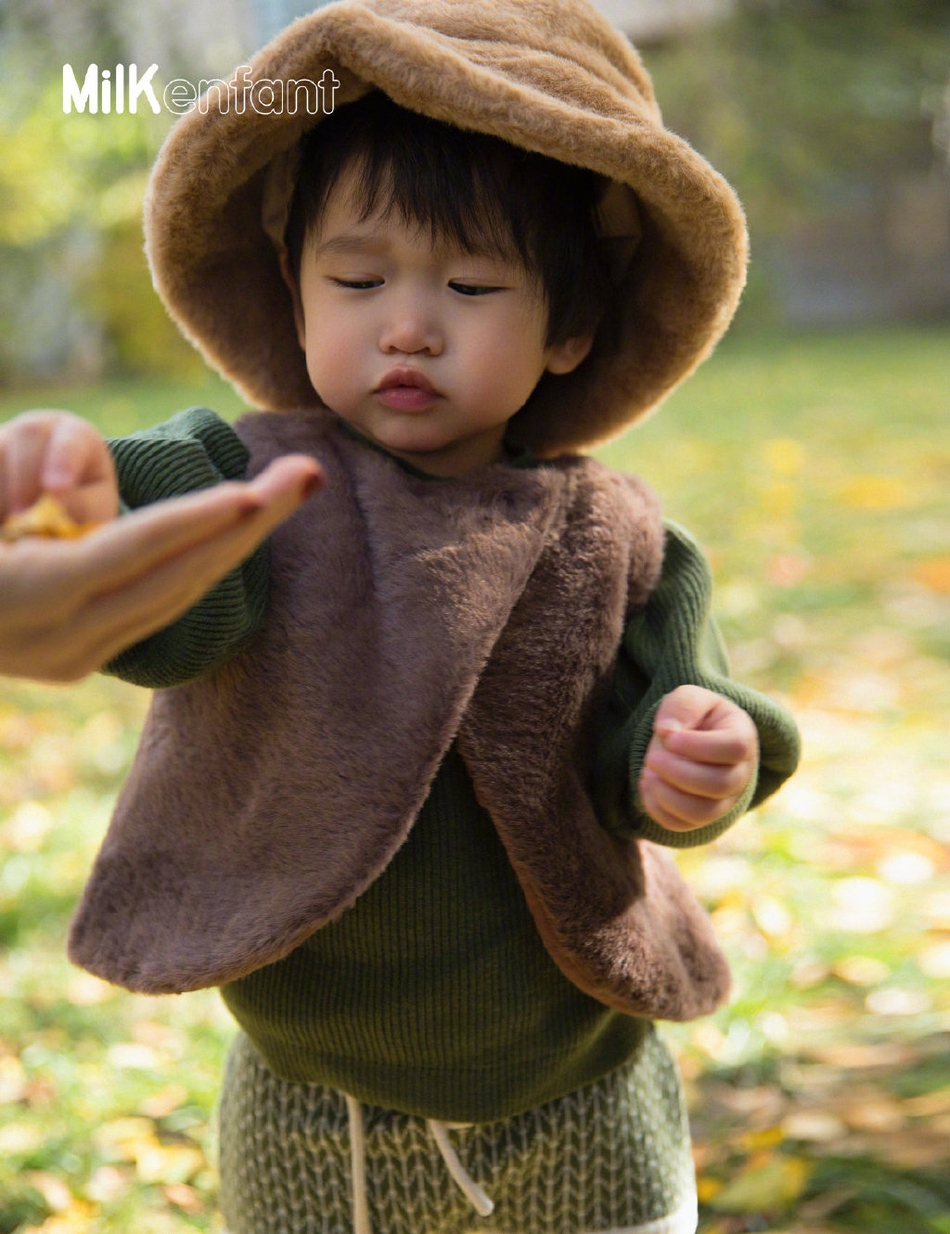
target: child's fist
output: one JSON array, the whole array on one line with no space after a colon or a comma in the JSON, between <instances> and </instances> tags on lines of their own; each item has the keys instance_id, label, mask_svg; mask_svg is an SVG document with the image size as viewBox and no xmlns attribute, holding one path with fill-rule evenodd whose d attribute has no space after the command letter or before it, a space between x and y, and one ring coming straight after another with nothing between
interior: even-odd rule
<instances>
[{"instance_id":1,"label":"child's fist","mask_svg":"<svg viewBox=\"0 0 950 1234\"><path fill-rule=\"evenodd\" d=\"M68 412L43 410L27 412L0 426L0 519L29 508L45 493L55 494L75 523L82 524L104 522L115 517L118 510L118 488L111 455L101 435L86 421Z\"/></svg>"},{"instance_id":2,"label":"child's fist","mask_svg":"<svg viewBox=\"0 0 950 1234\"><path fill-rule=\"evenodd\" d=\"M757 766L758 740L756 727L746 712L726 698L700 687L685 684L663 698L654 721L654 734L649 745L639 783L639 796L645 812L658 823L671 831L689 831L716 821L730 810L745 790Z\"/></svg>"}]
</instances>

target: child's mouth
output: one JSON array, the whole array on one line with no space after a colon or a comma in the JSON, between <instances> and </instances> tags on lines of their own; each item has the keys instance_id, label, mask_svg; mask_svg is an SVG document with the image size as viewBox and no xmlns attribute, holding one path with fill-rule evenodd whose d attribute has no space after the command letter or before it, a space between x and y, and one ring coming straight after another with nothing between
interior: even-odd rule
<instances>
[{"instance_id":1,"label":"child's mouth","mask_svg":"<svg viewBox=\"0 0 950 1234\"><path fill-rule=\"evenodd\" d=\"M434 404L438 396L434 393L413 385L393 385L377 390L377 396L383 404L394 409L407 410L425 410Z\"/></svg>"},{"instance_id":2,"label":"child's mouth","mask_svg":"<svg viewBox=\"0 0 950 1234\"><path fill-rule=\"evenodd\" d=\"M424 410L432 406L440 394L422 372L410 366L397 366L388 372L374 392L383 404L394 409L405 410Z\"/></svg>"}]
</instances>

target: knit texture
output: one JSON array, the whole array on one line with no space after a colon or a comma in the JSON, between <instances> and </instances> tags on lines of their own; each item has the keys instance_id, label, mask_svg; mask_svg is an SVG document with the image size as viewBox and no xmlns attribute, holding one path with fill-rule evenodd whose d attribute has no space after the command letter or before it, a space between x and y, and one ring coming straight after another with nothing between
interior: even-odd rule
<instances>
[{"instance_id":1,"label":"knit texture","mask_svg":"<svg viewBox=\"0 0 950 1234\"><path fill-rule=\"evenodd\" d=\"M686 1115L675 1066L656 1032L647 1026L640 1049L625 1066L591 1084L508 1120L451 1130L450 1137L465 1169L496 1204L491 1217L478 1218L448 1173L423 1119L374 1106L363 1110L367 1141L367 1189L372 1229L382 1234L690 1234L695 1230L695 1189ZM349 1128L343 1095L319 1084L290 1084L272 1075L245 1037L239 1037L229 1057L220 1113L220 1203L231 1234L340 1234L353 1228Z\"/></svg>"},{"instance_id":2,"label":"knit texture","mask_svg":"<svg viewBox=\"0 0 950 1234\"><path fill-rule=\"evenodd\" d=\"M114 658L102 670L140 686L157 689L195 678L213 670L246 643L260 623L266 607L268 551L265 543L189 610L187 620L172 624ZM123 504L131 509L212 486L226 480L244 479L248 462L248 450L225 421L206 408L193 407L180 413L164 424L108 442L120 477Z\"/></svg>"},{"instance_id":3,"label":"knit texture","mask_svg":"<svg viewBox=\"0 0 950 1234\"><path fill-rule=\"evenodd\" d=\"M647 605L629 620L614 675L613 689L598 748L595 776L602 824L623 834L629 834L631 816L635 818L637 835L663 845L680 849L706 844L717 838L745 813L769 797L794 772L800 757L800 739L791 717L771 699L729 678L727 654L711 612L712 582L709 566L698 545L682 528L668 522L663 574ZM696 684L728 698L746 711L756 724L760 749L759 770L731 810L710 825L685 832L670 832L644 813L636 796L636 786L652 733L653 721L662 698L681 684Z\"/></svg>"}]
</instances>

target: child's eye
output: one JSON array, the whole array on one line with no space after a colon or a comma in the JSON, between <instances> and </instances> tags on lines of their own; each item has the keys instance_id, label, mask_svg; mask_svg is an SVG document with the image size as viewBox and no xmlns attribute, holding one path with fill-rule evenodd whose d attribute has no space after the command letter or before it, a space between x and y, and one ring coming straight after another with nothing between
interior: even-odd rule
<instances>
[{"instance_id":1,"label":"child's eye","mask_svg":"<svg viewBox=\"0 0 950 1234\"><path fill-rule=\"evenodd\" d=\"M382 285L383 279L350 280L339 278L331 277L331 282L337 286L349 289L362 290L371 289Z\"/></svg>"},{"instance_id":2,"label":"child's eye","mask_svg":"<svg viewBox=\"0 0 950 1234\"><path fill-rule=\"evenodd\" d=\"M448 284L451 289L467 296L479 296L489 294L503 289L497 286L473 285L453 281Z\"/></svg>"}]
</instances>

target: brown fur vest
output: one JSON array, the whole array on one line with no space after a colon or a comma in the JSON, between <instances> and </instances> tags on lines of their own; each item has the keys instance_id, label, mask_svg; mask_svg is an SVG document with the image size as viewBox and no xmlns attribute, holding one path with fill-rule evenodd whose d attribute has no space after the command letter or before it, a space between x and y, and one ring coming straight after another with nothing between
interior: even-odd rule
<instances>
[{"instance_id":1,"label":"brown fur vest","mask_svg":"<svg viewBox=\"0 0 950 1234\"><path fill-rule=\"evenodd\" d=\"M223 983L280 958L345 909L382 873L409 832L450 743L456 739L480 800L495 822L546 947L567 977L590 995L629 1014L684 1020L713 1009L728 991L728 973L707 918L664 851L644 841L617 839L598 825L588 791L594 736L626 619L655 586L662 558L662 526L654 497L641 483L585 458L569 456L534 470L495 465L451 481L418 478L340 429L324 412L249 415L237 427L251 453L250 475L280 453L303 450L321 459L327 488L280 527L272 538L270 604L263 627L249 647L202 680L155 693L136 759L70 931L70 958L109 980L146 993L181 991Z\"/></svg>"}]
</instances>

